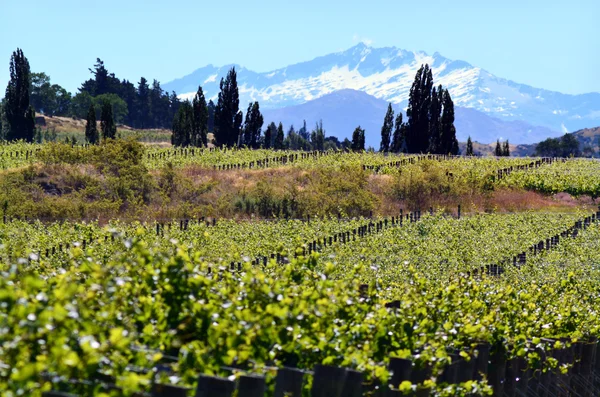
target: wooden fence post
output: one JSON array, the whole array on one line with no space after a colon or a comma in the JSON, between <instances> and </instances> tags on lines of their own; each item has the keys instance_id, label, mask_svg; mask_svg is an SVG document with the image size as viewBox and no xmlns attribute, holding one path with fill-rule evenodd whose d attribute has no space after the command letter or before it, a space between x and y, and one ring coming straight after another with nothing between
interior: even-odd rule
<instances>
[{"instance_id":1,"label":"wooden fence post","mask_svg":"<svg viewBox=\"0 0 600 397\"><path fill-rule=\"evenodd\" d=\"M195 397L231 397L234 391L235 387L235 382L231 380L224 378L214 376L200 375L198 379L197 387Z\"/></svg>"},{"instance_id":2,"label":"wooden fence post","mask_svg":"<svg viewBox=\"0 0 600 397\"><path fill-rule=\"evenodd\" d=\"M275 382L275 386L274 397L282 397L286 396L291 397L301 397L304 374L304 372L298 369L285 367L278 370Z\"/></svg>"},{"instance_id":3,"label":"wooden fence post","mask_svg":"<svg viewBox=\"0 0 600 397\"><path fill-rule=\"evenodd\" d=\"M256 375L245 375L239 377L238 382L238 397L264 397L266 389L266 382L264 376Z\"/></svg>"},{"instance_id":4,"label":"wooden fence post","mask_svg":"<svg viewBox=\"0 0 600 397\"><path fill-rule=\"evenodd\" d=\"M152 394L151 392L152 397L188 397L188 389L183 387L171 385L167 385L155 384L152 389Z\"/></svg>"},{"instance_id":5,"label":"wooden fence post","mask_svg":"<svg viewBox=\"0 0 600 397\"><path fill-rule=\"evenodd\" d=\"M342 397L342 393L347 373L346 369L332 366L317 365L314 369L313 383L311 393L311 397Z\"/></svg>"}]
</instances>

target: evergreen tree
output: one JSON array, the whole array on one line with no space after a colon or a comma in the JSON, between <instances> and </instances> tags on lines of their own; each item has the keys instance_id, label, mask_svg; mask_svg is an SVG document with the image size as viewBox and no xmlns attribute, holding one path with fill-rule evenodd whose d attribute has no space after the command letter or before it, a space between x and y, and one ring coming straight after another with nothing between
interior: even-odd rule
<instances>
[{"instance_id":1,"label":"evergreen tree","mask_svg":"<svg viewBox=\"0 0 600 397\"><path fill-rule=\"evenodd\" d=\"M92 104L89 109L86 122L85 133L86 141L91 144L96 144L99 140L99 134L97 128L96 115L96 111L94 105Z\"/></svg>"},{"instance_id":2,"label":"evergreen tree","mask_svg":"<svg viewBox=\"0 0 600 397\"><path fill-rule=\"evenodd\" d=\"M255 102L249 104L245 120L243 131L243 143L250 148L254 148L255 149L259 147L261 131L264 121L263 117L260 111L259 102Z\"/></svg>"},{"instance_id":3,"label":"evergreen tree","mask_svg":"<svg viewBox=\"0 0 600 397\"><path fill-rule=\"evenodd\" d=\"M409 94L409 98L407 112L407 124L406 145L408 153L423 153L428 150L430 138L429 133L429 116L431 97L431 93L433 85L432 73L428 64L419 68Z\"/></svg>"},{"instance_id":4,"label":"evergreen tree","mask_svg":"<svg viewBox=\"0 0 600 397\"><path fill-rule=\"evenodd\" d=\"M192 104L186 100L181 104L173 121L171 142L173 146L180 147L188 147L191 143L194 126L194 110Z\"/></svg>"},{"instance_id":5,"label":"evergreen tree","mask_svg":"<svg viewBox=\"0 0 600 397\"><path fill-rule=\"evenodd\" d=\"M473 148L473 144L470 136L469 136L467 141L466 148L466 156L473 156L474 154Z\"/></svg>"},{"instance_id":6,"label":"evergreen tree","mask_svg":"<svg viewBox=\"0 0 600 397\"><path fill-rule=\"evenodd\" d=\"M298 133L300 136L302 138L307 141L311 140L310 139L310 134L307 128L306 120L303 120L303 126L299 129Z\"/></svg>"},{"instance_id":7,"label":"evergreen tree","mask_svg":"<svg viewBox=\"0 0 600 397\"><path fill-rule=\"evenodd\" d=\"M365 147L364 148L365 140L365 130L358 126L354 131L352 135L351 148L354 152L364 151Z\"/></svg>"},{"instance_id":8,"label":"evergreen tree","mask_svg":"<svg viewBox=\"0 0 600 397\"><path fill-rule=\"evenodd\" d=\"M431 94L431 100L429 110L429 153L446 154L450 152L449 148L443 146L448 143L442 142L442 109L445 91L443 89L441 85L438 88L434 87Z\"/></svg>"},{"instance_id":9,"label":"evergreen tree","mask_svg":"<svg viewBox=\"0 0 600 397\"><path fill-rule=\"evenodd\" d=\"M502 156L503 153L501 145L499 140L497 140L497 143L495 149L495 156L499 156L498 157Z\"/></svg>"},{"instance_id":10,"label":"evergreen tree","mask_svg":"<svg viewBox=\"0 0 600 397\"><path fill-rule=\"evenodd\" d=\"M104 139L115 139L117 130L113 117L112 105L108 102L104 102L102 106L101 119L101 127L102 135Z\"/></svg>"},{"instance_id":11,"label":"evergreen tree","mask_svg":"<svg viewBox=\"0 0 600 397\"><path fill-rule=\"evenodd\" d=\"M33 107L30 104L30 68L28 60L23 54L22 49L18 49L11 55L10 68L10 79L6 89L4 109L7 125L5 138L10 141L22 139L28 142L33 142L35 131L35 115Z\"/></svg>"},{"instance_id":12,"label":"evergreen tree","mask_svg":"<svg viewBox=\"0 0 600 397\"><path fill-rule=\"evenodd\" d=\"M502 154L504 156L509 157L510 155L510 151L509 144L508 140L506 140L503 145Z\"/></svg>"},{"instance_id":13,"label":"evergreen tree","mask_svg":"<svg viewBox=\"0 0 600 397\"><path fill-rule=\"evenodd\" d=\"M282 123L280 122L277 128L277 130L274 143L274 149L277 150L282 150L284 147L284 132Z\"/></svg>"},{"instance_id":14,"label":"evergreen tree","mask_svg":"<svg viewBox=\"0 0 600 397\"><path fill-rule=\"evenodd\" d=\"M151 128L150 98L150 89L147 81L143 76L138 84L137 92L136 111L136 127L142 129Z\"/></svg>"},{"instance_id":15,"label":"evergreen tree","mask_svg":"<svg viewBox=\"0 0 600 397\"><path fill-rule=\"evenodd\" d=\"M192 130L190 136L190 144L197 147L207 146L208 142L207 136L208 132L208 110L204 94L201 86L200 85L192 103L193 112L192 125Z\"/></svg>"},{"instance_id":16,"label":"evergreen tree","mask_svg":"<svg viewBox=\"0 0 600 397\"><path fill-rule=\"evenodd\" d=\"M239 93L237 83L237 75L234 67L228 73L225 79L221 79L217 105L215 109L215 139L218 145L230 147L237 145L242 121L242 112L239 111Z\"/></svg>"},{"instance_id":17,"label":"evergreen tree","mask_svg":"<svg viewBox=\"0 0 600 397\"><path fill-rule=\"evenodd\" d=\"M391 103L389 103L387 111L385 116L383 125L381 129L381 135L380 152L388 152L390 149L390 144L391 134L394 127L394 112L392 108Z\"/></svg>"},{"instance_id":18,"label":"evergreen tree","mask_svg":"<svg viewBox=\"0 0 600 397\"><path fill-rule=\"evenodd\" d=\"M208 108L208 131L210 132L214 132L214 124L215 120L214 119L216 106L212 100L209 100L207 108Z\"/></svg>"},{"instance_id":19,"label":"evergreen tree","mask_svg":"<svg viewBox=\"0 0 600 397\"><path fill-rule=\"evenodd\" d=\"M313 149L313 150L317 150L321 151L324 150L325 142L325 131L323 128L322 120L317 123L314 131L312 131L311 136L311 142Z\"/></svg>"},{"instance_id":20,"label":"evergreen tree","mask_svg":"<svg viewBox=\"0 0 600 397\"><path fill-rule=\"evenodd\" d=\"M263 147L266 149L270 149L273 145L273 141L275 136L277 132L277 127L274 122L271 122L267 128L265 132Z\"/></svg>"},{"instance_id":21,"label":"evergreen tree","mask_svg":"<svg viewBox=\"0 0 600 397\"><path fill-rule=\"evenodd\" d=\"M448 90L442 90L441 100L443 104L443 109L441 117L440 127L441 131L439 148L438 153L445 154L457 155L459 150L458 143L456 136L456 130L454 124L455 117L454 114L454 105Z\"/></svg>"},{"instance_id":22,"label":"evergreen tree","mask_svg":"<svg viewBox=\"0 0 600 397\"><path fill-rule=\"evenodd\" d=\"M401 112L399 112L395 120L395 124L392 141L390 149L392 152L397 153L402 152L405 144L405 125L403 122L403 117Z\"/></svg>"}]
</instances>

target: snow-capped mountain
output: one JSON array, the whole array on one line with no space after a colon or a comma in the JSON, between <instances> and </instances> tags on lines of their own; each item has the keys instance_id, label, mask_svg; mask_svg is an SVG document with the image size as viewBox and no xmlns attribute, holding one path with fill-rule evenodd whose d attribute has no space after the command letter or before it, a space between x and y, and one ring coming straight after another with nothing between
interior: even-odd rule
<instances>
[{"instance_id":1,"label":"snow-capped mountain","mask_svg":"<svg viewBox=\"0 0 600 397\"><path fill-rule=\"evenodd\" d=\"M417 70L423 64L428 63L433 69L435 85L441 84L449 89L456 106L470 108L502 120L515 120L546 127L554 131L567 132L600 124L600 93L571 95L535 88L497 77L482 69L463 61L450 60L437 53L430 55L423 52L412 52L393 47L373 48L361 43L347 50L319 57L309 61L264 73L257 73L236 64L240 97L240 107L244 110L249 101L258 100L263 110L298 105L342 89L351 89L361 91L380 99L405 107L411 85ZM218 93L220 80L233 65L218 67L208 65L184 77L165 84L164 89L175 91L183 97L191 97L201 84L207 97L215 99Z\"/></svg>"}]
</instances>

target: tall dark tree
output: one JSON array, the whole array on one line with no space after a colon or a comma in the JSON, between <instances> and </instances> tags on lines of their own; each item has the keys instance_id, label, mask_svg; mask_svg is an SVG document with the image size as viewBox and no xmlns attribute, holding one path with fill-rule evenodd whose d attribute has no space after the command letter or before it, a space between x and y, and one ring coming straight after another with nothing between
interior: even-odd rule
<instances>
[{"instance_id":1,"label":"tall dark tree","mask_svg":"<svg viewBox=\"0 0 600 397\"><path fill-rule=\"evenodd\" d=\"M364 148L365 142L365 130L358 126L354 131L352 135L351 148L354 152L364 151L365 147Z\"/></svg>"},{"instance_id":2,"label":"tall dark tree","mask_svg":"<svg viewBox=\"0 0 600 397\"><path fill-rule=\"evenodd\" d=\"M454 124L455 117L454 114L454 105L448 90L447 89L442 91L441 100L443 105L443 109L441 117L440 130L440 141L438 153L443 154L448 154L457 155L459 150L458 143L456 136L456 130Z\"/></svg>"},{"instance_id":3,"label":"tall dark tree","mask_svg":"<svg viewBox=\"0 0 600 397\"><path fill-rule=\"evenodd\" d=\"M394 112L392 108L391 104L389 102L387 110L381 130L381 135L380 152L386 152L390 151L391 134L394 127Z\"/></svg>"},{"instance_id":4,"label":"tall dark tree","mask_svg":"<svg viewBox=\"0 0 600 397\"><path fill-rule=\"evenodd\" d=\"M303 120L303 126L299 129L298 133L300 136L302 138L307 141L311 140L310 139L310 133L307 128L306 120Z\"/></svg>"},{"instance_id":5,"label":"tall dark tree","mask_svg":"<svg viewBox=\"0 0 600 397\"><path fill-rule=\"evenodd\" d=\"M467 141L466 148L466 156L472 156L474 155L473 144L470 136L469 136Z\"/></svg>"},{"instance_id":6,"label":"tall dark tree","mask_svg":"<svg viewBox=\"0 0 600 397\"><path fill-rule=\"evenodd\" d=\"M271 122L268 126L265 132L263 146L265 149L269 149L273 146L273 142L277 132L277 127L274 122Z\"/></svg>"},{"instance_id":7,"label":"tall dark tree","mask_svg":"<svg viewBox=\"0 0 600 397\"><path fill-rule=\"evenodd\" d=\"M498 157L502 156L503 152L502 153L502 148L499 140L498 139L496 144L495 151L495 156L499 156Z\"/></svg>"},{"instance_id":8,"label":"tall dark tree","mask_svg":"<svg viewBox=\"0 0 600 397\"><path fill-rule=\"evenodd\" d=\"M215 118L214 120L216 106L212 100L209 100L207 107L208 109L208 131L210 132L214 132Z\"/></svg>"},{"instance_id":9,"label":"tall dark tree","mask_svg":"<svg viewBox=\"0 0 600 397\"><path fill-rule=\"evenodd\" d=\"M242 121L242 112L239 111L239 93L237 83L237 75L234 67L228 73L225 79L221 79L217 105L215 109L215 139L218 145L230 147L237 145Z\"/></svg>"},{"instance_id":10,"label":"tall dark tree","mask_svg":"<svg viewBox=\"0 0 600 397\"><path fill-rule=\"evenodd\" d=\"M429 116L433 81L432 72L428 65L424 65L418 70L414 81L410 91L407 111L408 127L406 138L406 144L408 152L413 153L423 153L428 150L430 141L429 128Z\"/></svg>"},{"instance_id":11,"label":"tall dark tree","mask_svg":"<svg viewBox=\"0 0 600 397\"><path fill-rule=\"evenodd\" d=\"M502 151L502 155L508 157L510 156L510 149L508 140L506 140L503 145Z\"/></svg>"},{"instance_id":12,"label":"tall dark tree","mask_svg":"<svg viewBox=\"0 0 600 397\"><path fill-rule=\"evenodd\" d=\"M243 144L251 148L258 148L260 143L261 130L264 122L263 116L260 112L259 102L254 102L249 104L248 109L246 115L243 132Z\"/></svg>"},{"instance_id":13,"label":"tall dark tree","mask_svg":"<svg viewBox=\"0 0 600 397\"><path fill-rule=\"evenodd\" d=\"M86 141L91 144L96 144L99 140L99 134L97 128L96 115L96 111L94 106L92 103L88 111L86 123L85 132Z\"/></svg>"},{"instance_id":14,"label":"tall dark tree","mask_svg":"<svg viewBox=\"0 0 600 397\"><path fill-rule=\"evenodd\" d=\"M277 128L277 131L275 136L274 145L274 149L277 150L282 150L284 147L284 132L282 123L280 122Z\"/></svg>"},{"instance_id":15,"label":"tall dark tree","mask_svg":"<svg viewBox=\"0 0 600 397\"><path fill-rule=\"evenodd\" d=\"M136 116L136 106L137 92L134 84L127 80L123 79L120 84L120 93L119 95L127 105L128 113L126 117L124 118L123 123L129 126L133 126L135 122ZM171 121L172 116L168 117Z\"/></svg>"},{"instance_id":16,"label":"tall dark tree","mask_svg":"<svg viewBox=\"0 0 600 397\"><path fill-rule=\"evenodd\" d=\"M390 148L391 151L395 153L403 152L405 148L406 124L403 123L403 116L400 111L396 117L392 141Z\"/></svg>"},{"instance_id":17,"label":"tall dark tree","mask_svg":"<svg viewBox=\"0 0 600 397\"><path fill-rule=\"evenodd\" d=\"M143 129L151 127L150 96L150 88L147 80L143 77L141 77L137 90L136 113L136 127Z\"/></svg>"},{"instance_id":18,"label":"tall dark tree","mask_svg":"<svg viewBox=\"0 0 600 397\"><path fill-rule=\"evenodd\" d=\"M190 140L191 145L199 147L208 145L208 111L206 102L202 87L199 86L196 94L192 101L193 113L193 118L191 138Z\"/></svg>"},{"instance_id":19,"label":"tall dark tree","mask_svg":"<svg viewBox=\"0 0 600 397\"><path fill-rule=\"evenodd\" d=\"M194 112L192 104L186 100L180 106L174 119L172 127L172 135L171 142L173 146L182 147L190 146L191 142L194 125Z\"/></svg>"},{"instance_id":20,"label":"tall dark tree","mask_svg":"<svg viewBox=\"0 0 600 397\"><path fill-rule=\"evenodd\" d=\"M324 150L325 142L325 129L324 131L322 120L317 123L316 124L315 128L316 129L311 132L311 142L313 149L313 150L317 150L321 151Z\"/></svg>"},{"instance_id":21,"label":"tall dark tree","mask_svg":"<svg viewBox=\"0 0 600 397\"><path fill-rule=\"evenodd\" d=\"M6 139L10 141L22 139L28 142L32 142L35 134L35 116L33 107L30 106L30 68L28 60L24 55L21 49L17 49L11 56L10 67L10 79L6 90L4 110L8 126L7 127Z\"/></svg>"},{"instance_id":22,"label":"tall dark tree","mask_svg":"<svg viewBox=\"0 0 600 397\"><path fill-rule=\"evenodd\" d=\"M117 129L114 120L113 116L112 105L108 102L104 102L102 106L101 118L100 123L101 121L101 127L102 135L104 139L112 139L116 138Z\"/></svg>"},{"instance_id":23,"label":"tall dark tree","mask_svg":"<svg viewBox=\"0 0 600 397\"><path fill-rule=\"evenodd\" d=\"M445 154L449 153L450 149L444 146L444 142L442 142L442 110L445 91L443 89L441 85L437 89L434 87L431 94L431 100L429 108L429 153Z\"/></svg>"}]
</instances>

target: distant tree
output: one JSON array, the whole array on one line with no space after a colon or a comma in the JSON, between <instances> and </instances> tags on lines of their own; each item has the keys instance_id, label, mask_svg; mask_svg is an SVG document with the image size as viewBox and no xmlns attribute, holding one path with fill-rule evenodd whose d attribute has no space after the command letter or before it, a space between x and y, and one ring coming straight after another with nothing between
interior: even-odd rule
<instances>
[{"instance_id":1,"label":"distant tree","mask_svg":"<svg viewBox=\"0 0 600 397\"><path fill-rule=\"evenodd\" d=\"M277 132L277 127L274 122L271 122L266 129L264 139L263 146L265 149L269 149L273 147L273 142Z\"/></svg>"},{"instance_id":2,"label":"distant tree","mask_svg":"<svg viewBox=\"0 0 600 397\"><path fill-rule=\"evenodd\" d=\"M389 102L387 110L381 130L381 135L380 152L386 152L390 151L390 143L392 131L394 127L394 112L392 108L391 104Z\"/></svg>"},{"instance_id":3,"label":"distant tree","mask_svg":"<svg viewBox=\"0 0 600 397\"><path fill-rule=\"evenodd\" d=\"M307 128L306 120L303 120L303 126L299 129L298 133L300 136L302 138L307 141L311 140L310 139L310 134Z\"/></svg>"},{"instance_id":4,"label":"distant tree","mask_svg":"<svg viewBox=\"0 0 600 397\"><path fill-rule=\"evenodd\" d=\"M510 157L510 149L508 140L506 140L503 144L502 152L502 156Z\"/></svg>"},{"instance_id":5,"label":"distant tree","mask_svg":"<svg viewBox=\"0 0 600 397\"><path fill-rule=\"evenodd\" d=\"M549 138L545 140L540 142L536 146L535 152L537 156L546 157L559 157L562 155L562 151L561 140L558 138Z\"/></svg>"},{"instance_id":6,"label":"distant tree","mask_svg":"<svg viewBox=\"0 0 600 397\"><path fill-rule=\"evenodd\" d=\"M243 144L251 148L258 148L260 144L261 131L264 121L262 114L260 112L259 102L255 102L249 104L245 120L243 131Z\"/></svg>"},{"instance_id":7,"label":"distant tree","mask_svg":"<svg viewBox=\"0 0 600 397\"><path fill-rule=\"evenodd\" d=\"M173 146L180 147L188 147L191 143L194 126L194 113L193 106L187 99L180 106L174 119L172 127L172 135L171 142Z\"/></svg>"},{"instance_id":8,"label":"distant tree","mask_svg":"<svg viewBox=\"0 0 600 397\"><path fill-rule=\"evenodd\" d=\"M71 102L71 107L70 112L71 116L81 119L86 118L87 112L89 108L94 102L94 98L87 92L83 91L84 92L77 93L73 98Z\"/></svg>"},{"instance_id":9,"label":"distant tree","mask_svg":"<svg viewBox=\"0 0 600 397\"><path fill-rule=\"evenodd\" d=\"M351 148L352 150L356 152L363 151L365 150L365 130L358 126L354 131L352 135Z\"/></svg>"},{"instance_id":10,"label":"distant tree","mask_svg":"<svg viewBox=\"0 0 600 397\"><path fill-rule=\"evenodd\" d=\"M35 131L35 115L33 107L30 106L30 68L28 60L24 55L21 49L17 49L11 56L10 65L10 79L6 89L5 98L4 110L8 127L5 138L10 141L22 139L28 142L33 142Z\"/></svg>"},{"instance_id":11,"label":"distant tree","mask_svg":"<svg viewBox=\"0 0 600 397\"><path fill-rule=\"evenodd\" d=\"M323 129L323 125L322 121L319 121L316 125L315 130L312 131L311 136L311 143L314 150L318 150L320 151L324 150L325 136L325 130Z\"/></svg>"},{"instance_id":12,"label":"distant tree","mask_svg":"<svg viewBox=\"0 0 600 397\"><path fill-rule=\"evenodd\" d=\"M126 103L127 109L127 114L121 122L129 126L134 126L136 120L137 112L136 105L137 97L137 93L135 85L128 80L123 79L120 84L120 90L119 97ZM170 121L174 118L174 112L168 116L167 120Z\"/></svg>"},{"instance_id":13,"label":"distant tree","mask_svg":"<svg viewBox=\"0 0 600 397\"><path fill-rule=\"evenodd\" d=\"M190 144L197 147L207 146L208 142L207 135L208 137L208 109L202 87L199 86L197 92L192 101L193 114L192 125L192 130L190 140Z\"/></svg>"},{"instance_id":14,"label":"distant tree","mask_svg":"<svg viewBox=\"0 0 600 397\"><path fill-rule=\"evenodd\" d=\"M208 131L210 132L214 132L214 122L215 110L216 106L212 100L209 100L207 108L208 108Z\"/></svg>"},{"instance_id":15,"label":"distant tree","mask_svg":"<svg viewBox=\"0 0 600 397\"><path fill-rule=\"evenodd\" d=\"M147 80L142 76L137 86L136 110L135 127L142 129L150 128L152 123L151 121L150 102L150 88Z\"/></svg>"},{"instance_id":16,"label":"distant tree","mask_svg":"<svg viewBox=\"0 0 600 397\"><path fill-rule=\"evenodd\" d=\"M474 154L473 148L473 144L470 136L469 136L467 141L466 148L466 156L473 156Z\"/></svg>"},{"instance_id":17,"label":"distant tree","mask_svg":"<svg viewBox=\"0 0 600 397\"><path fill-rule=\"evenodd\" d=\"M406 137L406 145L408 153L423 153L428 150L430 138L429 133L429 116L431 97L431 93L433 85L433 79L431 70L428 65L420 67L416 75L409 94L407 113L408 125Z\"/></svg>"},{"instance_id":18,"label":"distant tree","mask_svg":"<svg viewBox=\"0 0 600 397\"><path fill-rule=\"evenodd\" d=\"M277 130L274 142L274 149L277 150L282 150L284 147L284 132L282 123L280 122L277 128Z\"/></svg>"},{"instance_id":19,"label":"distant tree","mask_svg":"<svg viewBox=\"0 0 600 397\"><path fill-rule=\"evenodd\" d=\"M218 145L231 147L237 144L242 122L242 112L239 111L239 93L237 83L237 75L234 67L228 73L225 79L221 79L217 105L215 109L215 139Z\"/></svg>"},{"instance_id":20,"label":"distant tree","mask_svg":"<svg viewBox=\"0 0 600 397\"><path fill-rule=\"evenodd\" d=\"M97 128L96 115L96 111L94 106L92 103L88 111L86 123L85 132L86 141L91 144L96 144L99 140L99 134Z\"/></svg>"},{"instance_id":21,"label":"distant tree","mask_svg":"<svg viewBox=\"0 0 600 397\"><path fill-rule=\"evenodd\" d=\"M405 141L406 126L403 122L403 117L400 111L396 117L392 141L390 149L392 152L397 153L404 151Z\"/></svg>"},{"instance_id":22,"label":"distant tree","mask_svg":"<svg viewBox=\"0 0 600 397\"><path fill-rule=\"evenodd\" d=\"M445 142L442 129L442 111L445 92L440 84L437 90L435 86L432 91L429 109L429 128L428 132L429 138L429 147L428 151L431 153L442 154L449 154L452 150L452 142Z\"/></svg>"},{"instance_id":23,"label":"distant tree","mask_svg":"<svg viewBox=\"0 0 600 397\"><path fill-rule=\"evenodd\" d=\"M579 146L579 142L574 134L566 134L561 137L560 141L561 153L561 157L581 157L581 152Z\"/></svg>"},{"instance_id":24,"label":"distant tree","mask_svg":"<svg viewBox=\"0 0 600 397\"><path fill-rule=\"evenodd\" d=\"M101 125L102 135L104 139L115 139L116 137L117 129L114 121L111 102L104 102L102 106L101 119Z\"/></svg>"},{"instance_id":25,"label":"distant tree","mask_svg":"<svg viewBox=\"0 0 600 397\"><path fill-rule=\"evenodd\" d=\"M127 105L124 100L115 94L103 94L93 98L92 102L97 110L97 118L99 117L103 107L105 103L110 104L113 116L113 120L117 123L122 123L128 114L128 109Z\"/></svg>"},{"instance_id":26,"label":"distant tree","mask_svg":"<svg viewBox=\"0 0 600 397\"><path fill-rule=\"evenodd\" d=\"M454 105L448 90L443 90L441 96L441 100L443 104L443 109L441 117L440 128L441 129L439 145L437 152L441 154L446 154L457 155L459 151L458 142L456 135L456 130L454 124L455 117L454 114Z\"/></svg>"},{"instance_id":27,"label":"distant tree","mask_svg":"<svg viewBox=\"0 0 600 397\"><path fill-rule=\"evenodd\" d=\"M495 151L495 156L499 156L498 157L502 156L503 153L501 145L499 140L498 139L496 144Z\"/></svg>"}]
</instances>

